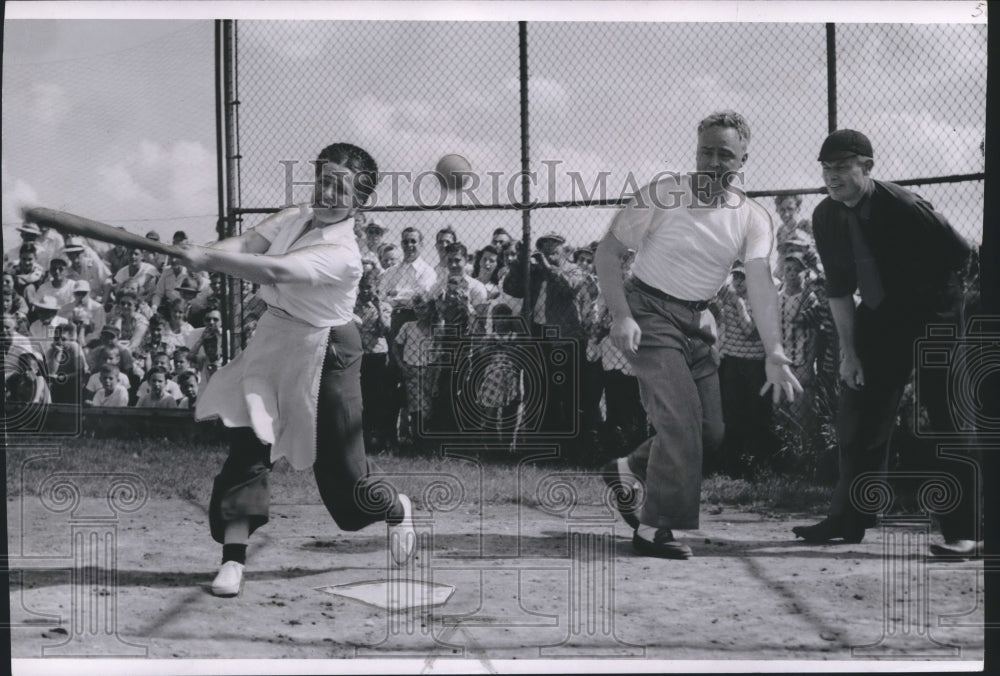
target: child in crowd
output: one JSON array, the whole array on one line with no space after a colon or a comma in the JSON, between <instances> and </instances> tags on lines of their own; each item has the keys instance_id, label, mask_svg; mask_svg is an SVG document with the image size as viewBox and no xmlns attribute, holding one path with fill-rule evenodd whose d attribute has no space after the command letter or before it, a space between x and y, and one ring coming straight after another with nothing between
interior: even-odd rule
<instances>
[{"instance_id":1,"label":"child in crowd","mask_svg":"<svg viewBox=\"0 0 1000 676\"><path fill-rule=\"evenodd\" d=\"M171 360L170 355L164 352L160 352L153 355L151 368L146 372L143 380L139 385L136 391L136 398L140 399L149 393L151 388L150 375L157 369L161 370L164 374L164 390L167 395L175 401L181 399L183 395L177 383L169 377L171 370Z\"/></svg>"},{"instance_id":2,"label":"child in crowd","mask_svg":"<svg viewBox=\"0 0 1000 676\"><path fill-rule=\"evenodd\" d=\"M812 400L815 389L815 357L816 335L819 328L820 314L820 304L813 290L805 285L805 278L808 268L804 255L799 252L791 252L784 256L784 280L778 295L783 348L787 357L791 360L790 368L803 388L803 393L792 401L785 401L779 409L790 425L790 429L797 433L808 427L812 408Z\"/></svg>"},{"instance_id":3,"label":"child in crowd","mask_svg":"<svg viewBox=\"0 0 1000 676\"><path fill-rule=\"evenodd\" d=\"M172 355L172 370L169 375L174 380L179 382L178 378L182 374L193 369L191 361L191 349L182 346L177 348Z\"/></svg>"},{"instance_id":4,"label":"child in crowd","mask_svg":"<svg viewBox=\"0 0 1000 676\"><path fill-rule=\"evenodd\" d=\"M719 378L725 433L722 444L717 453L706 453L703 462L704 475L719 471L734 477L746 476L770 462L777 448L771 425L773 414L771 398L758 394L766 381L765 366L765 350L752 316L747 296L745 269L740 262L733 266L730 277L720 291L717 298L720 363Z\"/></svg>"},{"instance_id":5,"label":"child in crowd","mask_svg":"<svg viewBox=\"0 0 1000 676\"><path fill-rule=\"evenodd\" d=\"M431 351L435 326L439 323L435 301L418 293L413 298L413 309L417 319L406 323L400 328L393 343L394 357L402 372L405 392L407 419L404 424L407 431L399 436L401 444L411 444L418 441L420 431L428 422L437 388L438 368L432 364Z\"/></svg>"},{"instance_id":6,"label":"child in crowd","mask_svg":"<svg viewBox=\"0 0 1000 676\"><path fill-rule=\"evenodd\" d=\"M92 374L86 384L84 394L84 403L92 401L95 394L102 389L101 374L105 366L115 366L117 382L122 385L131 400L131 383L129 377L122 370L122 350L116 345L104 345L96 349L93 363Z\"/></svg>"},{"instance_id":7,"label":"child in crowd","mask_svg":"<svg viewBox=\"0 0 1000 676\"><path fill-rule=\"evenodd\" d=\"M177 408L177 398L166 392L167 372L164 367L157 365L148 371L146 383L148 391L139 397L136 406L138 408L165 408L172 409Z\"/></svg>"},{"instance_id":8,"label":"child in crowd","mask_svg":"<svg viewBox=\"0 0 1000 676\"><path fill-rule=\"evenodd\" d=\"M198 386L198 376L196 372L192 370L188 370L180 373L177 377L177 381L183 396L178 402L177 407L181 409L189 409L193 410L195 408L199 389Z\"/></svg>"},{"instance_id":9,"label":"child in crowd","mask_svg":"<svg viewBox=\"0 0 1000 676\"><path fill-rule=\"evenodd\" d=\"M106 363L101 369L98 375L101 387L87 404L96 407L127 407L129 402L129 395L127 387L121 383L121 374L119 368L111 363Z\"/></svg>"},{"instance_id":10,"label":"child in crowd","mask_svg":"<svg viewBox=\"0 0 1000 676\"><path fill-rule=\"evenodd\" d=\"M380 299L377 293L379 274L374 270L364 274L360 282L354 313L360 320L360 330L363 352L361 368L361 382L363 406L363 426L367 448L371 451L382 450L392 435L393 422L387 413L391 408L389 404L389 376L387 372L388 346L387 338L391 321L392 308L390 304Z\"/></svg>"},{"instance_id":11,"label":"child in crowd","mask_svg":"<svg viewBox=\"0 0 1000 676\"><path fill-rule=\"evenodd\" d=\"M484 411L482 420L486 434L485 441L513 446L518 422L518 409L522 399L521 368L514 353L516 346L515 339L527 333L524 324L519 317L514 316L510 306L499 304L493 307L490 314L490 330L480 348L482 355L488 355L488 365L476 382L471 384L476 387L475 395L477 405Z\"/></svg>"}]
</instances>

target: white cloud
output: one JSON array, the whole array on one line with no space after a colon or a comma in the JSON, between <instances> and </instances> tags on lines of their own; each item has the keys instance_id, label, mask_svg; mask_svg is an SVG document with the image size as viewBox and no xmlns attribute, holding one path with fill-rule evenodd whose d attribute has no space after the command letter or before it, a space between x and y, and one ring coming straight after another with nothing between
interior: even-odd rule
<instances>
[{"instance_id":1,"label":"white cloud","mask_svg":"<svg viewBox=\"0 0 1000 676\"><path fill-rule=\"evenodd\" d=\"M216 174L214 154L198 142L180 140L165 146L147 139L140 142L133 152L113 164L97 168L99 188L119 207L115 210L134 218L144 217L150 218L212 213L216 207Z\"/></svg>"},{"instance_id":2,"label":"white cloud","mask_svg":"<svg viewBox=\"0 0 1000 676\"><path fill-rule=\"evenodd\" d=\"M16 178L10 174L6 162L2 162L2 223L20 223L21 219L20 208L25 205L38 203L38 195L36 190L24 180Z\"/></svg>"}]
</instances>

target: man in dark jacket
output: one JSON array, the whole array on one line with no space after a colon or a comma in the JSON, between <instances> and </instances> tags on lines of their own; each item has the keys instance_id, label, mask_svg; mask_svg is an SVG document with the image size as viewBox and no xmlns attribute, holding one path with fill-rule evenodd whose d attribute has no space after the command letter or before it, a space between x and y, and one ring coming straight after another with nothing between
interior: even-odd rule
<instances>
[{"instance_id":1,"label":"man in dark jacket","mask_svg":"<svg viewBox=\"0 0 1000 676\"><path fill-rule=\"evenodd\" d=\"M534 429L561 442L563 457L578 451L580 420L579 387L577 381L586 338L575 300L578 290L587 280L577 265L568 262L562 248L565 238L551 231L538 238L530 262L530 293L525 297L523 266L523 251L502 284L504 292L516 298L524 298L525 307L530 308L531 335L540 340L541 361L535 374L527 374L526 387L537 382L542 391L534 394L526 392L526 401L537 401L538 405L525 410L523 428Z\"/></svg>"},{"instance_id":2,"label":"man in dark jacket","mask_svg":"<svg viewBox=\"0 0 1000 676\"><path fill-rule=\"evenodd\" d=\"M845 129L834 132L823 143L819 157L829 196L816 207L812 218L817 247L825 269L829 303L842 348L840 375L843 385L838 411L837 430L840 449L840 472L827 518L815 525L795 527L792 532L810 542L821 543L837 540L860 542L867 527L874 526L874 516L861 505L861 480L886 472L890 438L902 394L914 369L915 341L926 336L929 325L945 323L963 327L961 272L971 250L944 217L918 195L894 184L872 179L873 151L869 139L859 132ZM932 546L931 552L940 555L968 555L975 551L977 536L977 468L968 458L950 459L942 455L934 460L934 472L951 476L956 491L953 509L939 515L945 544ZM934 381L922 378L920 394L935 432L952 432L946 379ZM855 304L855 290L860 293L860 303Z\"/></svg>"}]
</instances>

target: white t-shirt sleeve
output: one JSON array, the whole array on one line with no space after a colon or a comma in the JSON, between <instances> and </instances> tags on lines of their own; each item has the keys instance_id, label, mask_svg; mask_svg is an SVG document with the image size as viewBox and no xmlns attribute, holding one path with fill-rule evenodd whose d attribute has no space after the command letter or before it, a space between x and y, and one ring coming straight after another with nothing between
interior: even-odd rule
<instances>
[{"instance_id":1,"label":"white t-shirt sleeve","mask_svg":"<svg viewBox=\"0 0 1000 676\"><path fill-rule=\"evenodd\" d=\"M362 272L362 268L360 258L356 256L350 248L333 244L320 244L301 248L284 254L284 260L295 267L302 273L308 276L311 284L316 285L333 282L337 283L348 282L360 279Z\"/></svg>"},{"instance_id":2,"label":"white t-shirt sleeve","mask_svg":"<svg viewBox=\"0 0 1000 676\"><path fill-rule=\"evenodd\" d=\"M758 203L752 199L748 199L749 208L748 213L748 221L741 259L744 261L756 259L769 259L774 245L774 239L772 222L769 213Z\"/></svg>"},{"instance_id":3,"label":"white t-shirt sleeve","mask_svg":"<svg viewBox=\"0 0 1000 676\"><path fill-rule=\"evenodd\" d=\"M654 212L653 190L660 184L649 184L640 189L614 217L610 226L610 231L622 244L631 249L638 249L649 230ZM657 189L657 197L661 189Z\"/></svg>"}]
</instances>

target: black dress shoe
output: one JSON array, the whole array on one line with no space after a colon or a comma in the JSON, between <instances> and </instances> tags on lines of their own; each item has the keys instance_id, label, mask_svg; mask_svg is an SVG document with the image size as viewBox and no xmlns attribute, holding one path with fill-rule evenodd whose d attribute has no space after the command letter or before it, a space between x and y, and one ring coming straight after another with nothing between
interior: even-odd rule
<instances>
[{"instance_id":1,"label":"black dress shoe","mask_svg":"<svg viewBox=\"0 0 1000 676\"><path fill-rule=\"evenodd\" d=\"M690 559L693 555L692 550L686 545L676 540L669 529L662 528L657 530L652 542L639 536L637 530L633 537L633 547L636 552L642 555L671 559Z\"/></svg>"},{"instance_id":2,"label":"black dress shoe","mask_svg":"<svg viewBox=\"0 0 1000 676\"><path fill-rule=\"evenodd\" d=\"M943 544L930 544L930 552L933 556L941 558L958 558L965 559L977 556L978 552L979 543L973 540L946 540Z\"/></svg>"},{"instance_id":3,"label":"black dress shoe","mask_svg":"<svg viewBox=\"0 0 1000 676\"><path fill-rule=\"evenodd\" d=\"M792 530L795 535L802 538L809 543L818 544L827 543L837 540L841 540L845 543L858 544L864 539L865 527L860 524L846 522L843 518L829 517L818 523L810 526L795 526Z\"/></svg>"},{"instance_id":4,"label":"black dress shoe","mask_svg":"<svg viewBox=\"0 0 1000 676\"><path fill-rule=\"evenodd\" d=\"M640 525L635 509L638 496L636 488L632 485L625 482L618 470L617 460L612 460L601 467L601 474L602 478L612 492L616 507L627 524L633 529L637 529Z\"/></svg>"}]
</instances>

